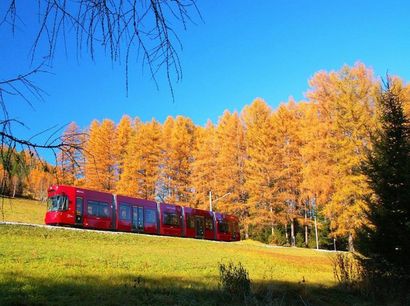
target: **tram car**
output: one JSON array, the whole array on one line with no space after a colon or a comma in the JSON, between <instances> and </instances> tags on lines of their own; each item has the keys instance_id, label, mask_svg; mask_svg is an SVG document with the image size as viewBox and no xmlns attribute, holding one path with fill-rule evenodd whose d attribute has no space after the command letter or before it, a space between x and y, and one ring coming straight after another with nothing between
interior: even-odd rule
<instances>
[{"instance_id":1,"label":"tram car","mask_svg":"<svg viewBox=\"0 0 410 306\"><path fill-rule=\"evenodd\" d=\"M171 236L224 241L240 241L239 221L236 216L193 208L141 199L69 186L63 185L55 185L48 188L48 208L45 217L45 224L50 225L70 226L87 229L107 230Z\"/></svg>"}]
</instances>

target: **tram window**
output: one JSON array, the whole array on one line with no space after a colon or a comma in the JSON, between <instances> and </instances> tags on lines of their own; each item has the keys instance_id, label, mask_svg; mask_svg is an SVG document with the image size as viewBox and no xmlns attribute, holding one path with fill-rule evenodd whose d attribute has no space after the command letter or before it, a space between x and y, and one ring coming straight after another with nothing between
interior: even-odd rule
<instances>
[{"instance_id":1,"label":"tram window","mask_svg":"<svg viewBox=\"0 0 410 306\"><path fill-rule=\"evenodd\" d=\"M83 215L83 198L80 197L76 197L76 215L81 216Z\"/></svg>"},{"instance_id":2,"label":"tram window","mask_svg":"<svg viewBox=\"0 0 410 306\"><path fill-rule=\"evenodd\" d=\"M124 204L120 204L119 209L119 219L121 220L130 221L131 219L131 210L130 206Z\"/></svg>"},{"instance_id":3,"label":"tram window","mask_svg":"<svg viewBox=\"0 0 410 306\"><path fill-rule=\"evenodd\" d=\"M107 218L110 216L110 211L109 204L103 202L91 201L89 201L91 200L87 201L87 211L88 215L93 216Z\"/></svg>"},{"instance_id":4,"label":"tram window","mask_svg":"<svg viewBox=\"0 0 410 306\"><path fill-rule=\"evenodd\" d=\"M144 218L145 224L155 224L157 223L156 212L155 210L151 209L145 209L144 212Z\"/></svg>"},{"instance_id":5,"label":"tram window","mask_svg":"<svg viewBox=\"0 0 410 306\"><path fill-rule=\"evenodd\" d=\"M68 199L67 197L62 195L57 195L59 196L55 196L48 199L48 211L63 211L68 209Z\"/></svg>"},{"instance_id":6,"label":"tram window","mask_svg":"<svg viewBox=\"0 0 410 306\"><path fill-rule=\"evenodd\" d=\"M163 215L163 223L164 225L177 226L179 227L180 225L180 220L179 216L175 213L164 212Z\"/></svg>"},{"instance_id":7,"label":"tram window","mask_svg":"<svg viewBox=\"0 0 410 306\"><path fill-rule=\"evenodd\" d=\"M205 220L205 228L208 230L212 231L214 230L213 227L213 220L211 218L207 217Z\"/></svg>"},{"instance_id":8,"label":"tram window","mask_svg":"<svg viewBox=\"0 0 410 306\"><path fill-rule=\"evenodd\" d=\"M187 217L187 228L192 229L196 228L195 227L195 221L193 216L189 215Z\"/></svg>"},{"instance_id":9,"label":"tram window","mask_svg":"<svg viewBox=\"0 0 410 306\"><path fill-rule=\"evenodd\" d=\"M229 226L227 222L220 221L218 225L219 231L219 232L224 233L229 233Z\"/></svg>"}]
</instances>

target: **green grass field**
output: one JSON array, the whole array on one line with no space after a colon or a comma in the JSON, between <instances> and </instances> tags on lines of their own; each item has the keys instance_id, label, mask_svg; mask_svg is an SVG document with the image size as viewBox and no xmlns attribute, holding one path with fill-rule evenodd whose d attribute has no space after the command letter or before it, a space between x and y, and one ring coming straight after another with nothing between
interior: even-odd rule
<instances>
[{"instance_id":1,"label":"green grass field","mask_svg":"<svg viewBox=\"0 0 410 306\"><path fill-rule=\"evenodd\" d=\"M248 241L225 243L187 239L129 234L42 228L27 226L2 224L0 228L0 305L110 305L114 304L139 305L234 305L245 303L238 297L232 297L218 289L219 276L218 263L241 262L248 271L252 284L253 296L245 302L252 305L366 305L365 301L338 288L333 278L330 253L304 249L270 247L256 242ZM24 200L14 200L4 206L5 221L15 221L37 223L42 223L46 205L37 202Z\"/></svg>"}]
</instances>

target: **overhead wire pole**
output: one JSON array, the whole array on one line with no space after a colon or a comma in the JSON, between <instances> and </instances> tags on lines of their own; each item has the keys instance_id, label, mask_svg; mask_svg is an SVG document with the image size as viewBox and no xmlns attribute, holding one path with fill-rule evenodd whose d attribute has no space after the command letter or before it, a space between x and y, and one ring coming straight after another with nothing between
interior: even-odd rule
<instances>
[{"instance_id":1,"label":"overhead wire pole","mask_svg":"<svg viewBox=\"0 0 410 306\"><path fill-rule=\"evenodd\" d=\"M231 192L229 192L220 197L219 198L212 202L212 191L209 191L209 201L210 211L213 211L213 203L215 203L219 200L231 194Z\"/></svg>"}]
</instances>

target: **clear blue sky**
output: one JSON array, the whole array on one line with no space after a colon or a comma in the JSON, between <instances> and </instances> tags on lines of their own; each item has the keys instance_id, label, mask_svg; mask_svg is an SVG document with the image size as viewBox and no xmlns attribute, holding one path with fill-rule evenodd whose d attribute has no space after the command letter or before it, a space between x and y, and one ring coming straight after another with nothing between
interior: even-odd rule
<instances>
[{"instance_id":1,"label":"clear blue sky","mask_svg":"<svg viewBox=\"0 0 410 306\"><path fill-rule=\"evenodd\" d=\"M44 101L34 101L34 109L22 102L9 97L6 102L11 116L24 122L28 128L17 129L18 136L27 137L56 124L63 125L75 120L81 127L88 126L91 120L109 118L117 122L124 113L146 121L153 117L163 122L168 115L183 115L191 118L197 124L203 125L209 119L216 122L225 109L239 111L257 97L263 97L274 109L281 102L292 96L297 100L302 99L308 88L307 80L317 71L338 69L345 64L352 65L359 60L374 69L377 75L384 75L387 71L406 80L410 79L410 1L404 1L232 1L214 1L202 0L198 4L204 23L193 13L196 24L189 25L187 31L178 33L184 49L179 52L183 70L183 80L174 85L175 103L173 101L163 74L158 75L160 87L158 91L146 70L144 74L138 65L132 67L129 94L126 98L124 65L114 63L102 52L98 52L94 63L85 52L77 63L74 46L69 46L67 57L61 44L58 50L50 75L37 76L33 81L48 93ZM30 70L28 53L39 25L36 21L35 9L22 0L17 2L17 9L25 24L19 24L14 37L4 25L0 30L0 80ZM4 0L0 12L4 13ZM42 136L36 139L41 142Z\"/></svg>"}]
</instances>

